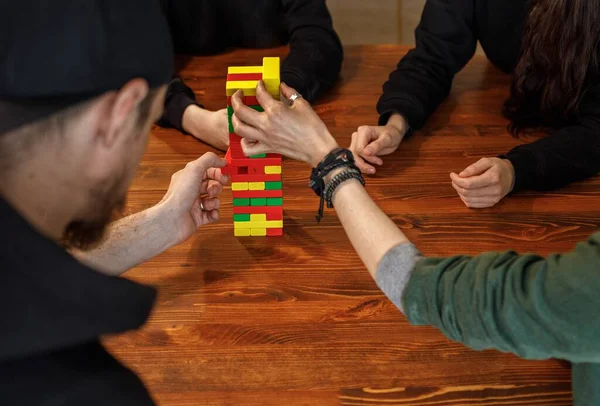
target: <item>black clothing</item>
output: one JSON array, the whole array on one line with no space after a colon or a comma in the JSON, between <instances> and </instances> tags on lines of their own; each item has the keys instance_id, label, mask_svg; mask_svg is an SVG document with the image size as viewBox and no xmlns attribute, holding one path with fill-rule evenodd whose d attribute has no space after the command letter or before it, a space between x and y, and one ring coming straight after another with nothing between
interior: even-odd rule
<instances>
[{"instance_id":1,"label":"black clothing","mask_svg":"<svg viewBox=\"0 0 600 406\"><path fill-rule=\"evenodd\" d=\"M230 48L266 48L289 44L290 52L281 65L281 80L297 90L309 101L313 101L334 85L340 73L343 56L342 44L333 28L332 20L324 0L220 0L161 0L170 28L176 53L202 55L218 53ZM166 126L172 126L183 132L181 122L184 110L191 104L197 104L193 92L179 78L175 78L169 87L166 97L164 114L160 124Z\"/></svg>"},{"instance_id":2,"label":"black clothing","mask_svg":"<svg viewBox=\"0 0 600 406\"><path fill-rule=\"evenodd\" d=\"M432 113L449 94L454 75L462 69L475 53L478 40L489 59L496 67L507 73L512 72L516 66L521 45L523 25L528 14L528 2L521 0L438 0L427 1L420 24L416 30L416 48L410 51L400 62L383 87L383 93L377 107L380 114L380 124L385 124L393 111L403 115L412 129L420 129ZM596 77L590 90L582 101L577 122L562 128L549 136L527 145L518 146L505 155L515 167L515 191L522 189L546 190L560 187L568 183L587 178L600 172L600 81Z\"/></svg>"},{"instance_id":3,"label":"black clothing","mask_svg":"<svg viewBox=\"0 0 600 406\"><path fill-rule=\"evenodd\" d=\"M151 310L155 295L154 289L136 284L126 279L104 275L81 264L52 241L39 234L5 201L0 198L0 312L2 323L0 335L0 400L7 405L152 405L153 401L137 376L112 357L99 342L100 335L122 332L140 327L146 320Z\"/></svg>"}]
</instances>

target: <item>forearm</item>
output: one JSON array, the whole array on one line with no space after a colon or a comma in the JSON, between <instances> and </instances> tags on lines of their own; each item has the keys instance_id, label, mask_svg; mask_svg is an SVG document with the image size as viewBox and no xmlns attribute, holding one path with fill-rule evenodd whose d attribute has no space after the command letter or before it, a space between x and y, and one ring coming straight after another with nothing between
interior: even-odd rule
<instances>
[{"instance_id":1,"label":"forearm","mask_svg":"<svg viewBox=\"0 0 600 406\"><path fill-rule=\"evenodd\" d=\"M352 244L373 278L376 279L377 268L385 254L394 247L401 244L410 242L389 217L375 204L361 184L355 180L351 180L340 185L334 194L333 201L337 214Z\"/></svg>"},{"instance_id":2,"label":"forearm","mask_svg":"<svg viewBox=\"0 0 600 406\"><path fill-rule=\"evenodd\" d=\"M174 244L174 240L170 221L166 218L164 208L160 204L146 210L119 220L109 225L107 232L101 243L93 249L88 251L77 251L71 252L78 260L98 271L112 275L119 275L128 270L163 252Z\"/></svg>"},{"instance_id":3,"label":"forearm","mask_svg":"<svg viewBox=\"0 0 600 406\"><path fill-rule=\"evenodd\" d=\"M537 359L553 357L567 359L573 362L597 362L600 347L596 330L589 328L597 322L598 289L600 281L594 274L600 255L600 234L596 234L587 242L578 244L575 250L566 254L549 256L545 259L535 255L520 255L514 252L495 253L489 252L475 257L459 256L448 258L425 258L417 263L403 295L403 299L407 318L412 324L437 326L448 337L477 350L493 348L514 353L524 358Z\"/></svg>"}]
</instances>

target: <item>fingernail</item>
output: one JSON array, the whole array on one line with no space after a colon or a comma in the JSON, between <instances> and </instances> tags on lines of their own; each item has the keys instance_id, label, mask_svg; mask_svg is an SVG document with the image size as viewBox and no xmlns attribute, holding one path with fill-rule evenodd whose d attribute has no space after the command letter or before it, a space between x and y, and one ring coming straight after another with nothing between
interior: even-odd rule
<instances>
[{"instance_id":1,"label":"fingernail","mask_svg":"<svg viewBox=\"0 0 600 406\"><path fill-rule=\"evenodd\" d=\"M366 171L370 174L374 174L375 173L375 169L371 168L370 168Z\"/></svg>"}]
</instances>

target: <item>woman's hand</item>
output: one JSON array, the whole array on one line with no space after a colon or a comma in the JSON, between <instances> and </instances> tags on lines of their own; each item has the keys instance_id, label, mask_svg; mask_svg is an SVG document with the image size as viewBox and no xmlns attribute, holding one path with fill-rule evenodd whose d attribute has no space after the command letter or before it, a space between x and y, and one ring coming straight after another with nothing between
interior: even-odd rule
<instances>
[{"instance_id":1,"label":"woman's hand","mask_svg":"<svg viewBox=\"0 0 600 406\"><path fill-rule=\"evenodd\" d=\"M390 118L385 126L361 126L352 135L352 140L350 148L354 155L358 167L364 173L373 174L377 171L373 165L382 166L383 160L379 157L395 152L406 134L408 126L404 118L399 114L393 114Z\"/></svg>"},{"instance_id":2,"label":"woman's hand","mask_svg":"<svg viewBox=\"0 0 600 406\"><path fill-rule=\"evenodd\" d=\"M494 206L513 189L515 176L514 169L510 161L498 158L484 158L468 167L459 174L453 173L450 174L453 186L466 206L472 208L485 208Z\"/></svg>"},{"instance_id":3,"label":"woman's hand","mask_svg":"<svg viewBox=\"0 0 600 406\"><path fill-rule=\"evenodd\" d=\"M232 121L236 133L243 138L242 145L245 155L250 156L270 152L278 153L291 158L305 162L313 167L317 166L326 155L339 146L323 122L314 111L306 100L300 98L295 100L290 107L276 100L268 93L262 81L258 84L256 97L265 112L258 112L244 105L242 100L243 92L239 91L232 96L232 103L234 114ZM281 83L281 93L287 100L297 91Z\"/></svg>"}]
</instances>

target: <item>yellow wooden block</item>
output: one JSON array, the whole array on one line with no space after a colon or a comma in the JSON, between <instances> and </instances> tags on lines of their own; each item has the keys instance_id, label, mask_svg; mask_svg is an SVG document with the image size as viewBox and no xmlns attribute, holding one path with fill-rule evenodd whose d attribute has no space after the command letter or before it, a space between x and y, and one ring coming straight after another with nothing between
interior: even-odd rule
<instances>
[{"instance_id":1,"label":"yellow wooden block","mask_svg":"<svg viewBox=\"0 0 600 406\"><path fill-rule=\"evenodd\" d=\"M247 191L249 186L248 182L232 182L231 187L233 192L234 191Z\"/></svg>"},{"instance_id":2,"label":"yellow wooden block","mask_svg":"<svg viewBox=\"0 0 600 406\"><path fill-rule=\"evenodd\" d=\"M241 67L228 67L228 74L242 74L263 73L263 67L261 66L243 66Z\"/></svg>"},{"instance_id":3,"label":"yellow wooden block","mask_svg":"<svg viewBox=\"0 0 600 406\"><path fill-rule=\"evenodd\" d=\"M267 221L266 216L266 214L251 214L250 217L250 221L253 222L265 222Z\"/></svg>"},{"instance_id":4,"label":"yellow wooden block","mask_svg":"<svg viewBox=\"0 0 600 406\"><path fill-rule=\"evenodd\" d=\"M251 236L251 231L248 227L247 229L241 228L234 228L234 236Z\"/></svg>"},{"instance_id":5,"label":"yellow wooden block","mask_svg":"<svg viewBox=\"0 0 600 406\"><path fill-rule=\"evenodd\" d=\"M234 221L234 229L248 229L252 228L252 225L253 223L249 221Z\"/></svg>"},{"instance_id":6,"label":"yellow wooden block","mask_svg":"<svg viewBox=\"0 0 600 406\"><path fill-rule=\"evenodd\" d=\"M250 235L253 236L266 236L266 228L253 228L249 231L251 232Z\"/></svg>"},{"instance_id":7,"label":"yellow wooden block","mask_svg":"<svg viewBox=\"0 0 600 406\"><path fill-rule=\"evenodd\" d=\"M265 182L248 182L249 190L265 190Z\"/></svg>"},{"instance_id":8,"label":"yellow wooden block","mask_svg":"<svg viewBox=\"0 0 600 406\"><path fill-rule=\"evenodd\" d=\"M281 166L265 166L264 171L265 174L281 174L282 171Z\"/></svg>"},{"instance_id":9,"label":"yellow wooden block","mask_svg":"<svg viewBox=\"0 0 600 406\"><path fill-rule=\"evenodd\" d=\"M263 80L267 89L271 95L277 99L279 99L280 91L280 59L277 57L264 57L263 60Z\"/></svg>"},{"instance_id":10,"label":"yellow wooden block","mask_svg":"<svg viewBox=\"0 0 600 406\"><path fill-rule=\"evenodd\" d=\"M266 228L283 228L283 220L273 220L271 221L266 221Z\"/></svg>"},{"instance_id":11,"label":"yellow wooden block","mask_svg":"<svg viewBox=\"0 0 600 406\"><path fill-rule=\"evenodd\" d=\"M256 88L258 84L258 81L228 81L226 84L226 95L231 96L238 90L243 90L245 96L256 96Z\"/></svg>"}]
</instances>

